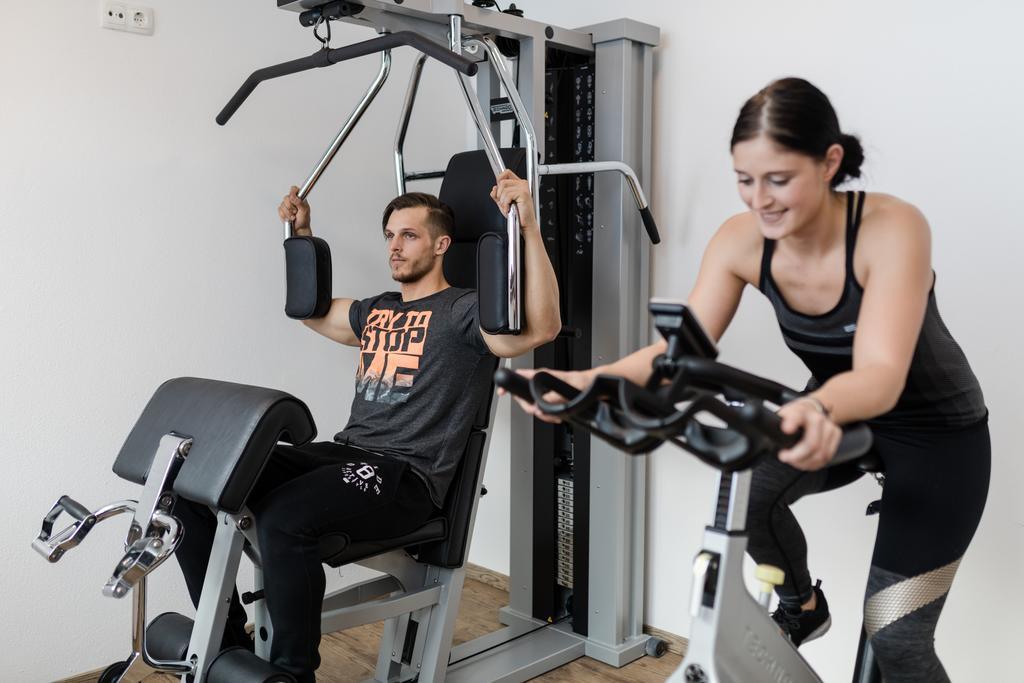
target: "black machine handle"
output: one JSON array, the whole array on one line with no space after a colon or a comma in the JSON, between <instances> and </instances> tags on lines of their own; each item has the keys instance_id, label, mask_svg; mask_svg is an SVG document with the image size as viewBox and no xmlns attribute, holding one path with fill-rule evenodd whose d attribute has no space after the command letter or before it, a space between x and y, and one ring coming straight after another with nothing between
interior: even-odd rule
<instances>
[{"instance_id":1,"label":"black machine handle","mask_svg":"<svg viewBox=\"0 0 1024 683\"><path fill-rule=\"evenodd\" d=\"M68 496L64 495L58 500L59 505L75 519L79 521L84 520L92 515L91 511L83 505Z\"/></svg>"},{"instance_id":2,"label":"black machine handle","mask_svg":"<svg viewBox=\"0 0 1024 683\"><path fill-rule=\"evenodd\" d=\"M261 82L275 78L335 64L340 62L406 45L410 46L465 75L474 76L478 70L477 64L462 56L458 55L423 35L412 31L399 31L343 47L332 49L323 49L309 56L256 70L246 80L217 116L216 120L219 125L225 125Z\"/></svg>"},{"instance_id":3,"label":"black machine handle","mask_svg":"<svg viewBox=\"0 0 1024 683\"><path fill-rule=\"evenodd\" d=\"M641 218L646 231L653 245L659 244L661 240L659 231L652 213L649 207L643 207L640 211Z\"/></svg>"}]
</instances>

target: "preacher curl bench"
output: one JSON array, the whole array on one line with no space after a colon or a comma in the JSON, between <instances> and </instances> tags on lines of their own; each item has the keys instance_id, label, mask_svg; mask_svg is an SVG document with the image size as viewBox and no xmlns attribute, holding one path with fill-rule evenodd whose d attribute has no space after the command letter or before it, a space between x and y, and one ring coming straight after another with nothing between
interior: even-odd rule
<instances>
[{"instance_id":1,"label":"preacher curl bench","mask_svg":"<svg viewBox=\"0 0 1024 683\"><path fill-rule=\"evenodd\" d=\"M293 680L259 657L268 655L273 629L261 602L260 549L246 499L278 440L300 446L315 437L316 427L306 405L285 392L206 379L178 378L161 384L144 409L114 463L114 473L144 487L139 501L119 501L93 512L65 495L53 506L33 547L53 563L84 539L94 524L123 512L134 512L126 541L126 551L102 591L113 598L133 594L132 654L108 668L99 680L103 683L140 681L154 671L193 676L195 681L276 683ZM387 619L378 662L377 680L443 680L464 574L464 566L482 468L489 404L479 411L460 466L440 515L405 537L350 544L345 536L329 536L320 543L324 562L334 567L357 561L387 574L326 596L322 619L324 633ZM185 531L170 513L179 495L215 509L219 525L195 621L178 614L164 613L146 625L146 577L173 553ZM243 552L256 566L255 654L240 648L218 652L236 574ZM51 529L63 511L76 521L55 535Z\"/></svg>"}]
</instances>

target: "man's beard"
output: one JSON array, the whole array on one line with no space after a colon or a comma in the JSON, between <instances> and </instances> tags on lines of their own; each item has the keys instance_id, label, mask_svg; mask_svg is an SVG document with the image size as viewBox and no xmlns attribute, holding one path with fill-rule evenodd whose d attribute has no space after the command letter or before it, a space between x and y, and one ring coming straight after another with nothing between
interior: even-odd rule
<instances>
[{"instance_id":1,"label":"man's beard","mask_svg":"<svg viewBox=\"0 0 1024 683\"><path fill-rule=\"evenodd\" d=\"M400 274L392 272L393 280L403 284L412 283L419 281L433 269L433 259L426 258L420 261L406 261L410 268L408 271Z\"/></svg>"}]
</instances>

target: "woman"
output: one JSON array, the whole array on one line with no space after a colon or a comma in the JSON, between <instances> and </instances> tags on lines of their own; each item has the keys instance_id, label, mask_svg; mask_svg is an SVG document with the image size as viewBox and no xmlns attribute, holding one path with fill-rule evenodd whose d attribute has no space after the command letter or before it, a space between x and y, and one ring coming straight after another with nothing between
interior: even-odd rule
<instances>
[{"instance_id":1,"label":"woman","mask_svg":"<svg viewBox=\"0 0 1024 683\"><path fill-rule=\"evenodd\" d=\"M934 295L928 222L915 207L888 194L836 191L837 186L859 176L864 154L858 139L840 132L837 116L825 94L803 79L787 78L773 82L745 103L734 126L731 148L740 195L750 210L726 220L709 243L688 303L712 338L718 340L731 322L745 285L755 285L773 305L786 343L813 373L808 394L778 410L786 433L803 429L802 441L754 469L748 517L749 552L757 562L778 565L787 572L774 617L796 645L825 633L831 622L820 583L812 586L803 534L788 507L800 497L848 483L860 475L852 466L823 469L834 455L844 422L868 421L887 473L865 602L865 625L886 681L948 681L933 644L935 626L954 575L982 514L988 487L990 460L987 414L978 380L939 316ZM587 386L597 374L618 374L641 384L650 376L652 359L666 349L663 340L613 363L581 373L554 373L578 387ZM537 416L535 407L519 402Z\"/></svg>"}]
</instances>

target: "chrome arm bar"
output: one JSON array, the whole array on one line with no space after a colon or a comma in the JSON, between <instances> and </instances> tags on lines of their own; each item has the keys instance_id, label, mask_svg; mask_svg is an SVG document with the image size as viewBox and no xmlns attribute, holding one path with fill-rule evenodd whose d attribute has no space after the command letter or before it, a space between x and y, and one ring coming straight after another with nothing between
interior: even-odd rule
<instances>
[{"instance_id":1,"label":"chrome arm bar","mask_svg":"<svg viewBox=\"0 0 1024 683\"><path fill-rule=\"evenodd\" d=\"M491 38L485 36L478 39L465 40L466 45L481 46L486 50L491 64L509 98L513 111L526 139L526 148L527 152L526 165L527 178L532 194L534 206L539 210L539 201L538 152L537 139L535 129L516 86L514 78L507 65L503 56L497 46Z\"/></svg>"},{"instance_id":2,"label":"chrome arm bar","mask_svg":"<svg viewBox=\"0 0 1024 683\"><path fill-rule=\"evenodd\" d=\"M649 204L640 183L633 169L626 163L615 161L596 162L586 162L540 165L539 175L581 174L609 171L616 171L622 174L633 193L638 209L648 208Z\"/></svg>"},{"instance_id":3,"label":"chrome arm bar","mask_svg":"<svg viewBox=\"0 0 1024 683\"><path fill-rule=\"evenodd\" d=\"M458 81L462 90L474 122L481 137L488 160L496 177L504 170L504 163L500 154L499 148L490 130L486 119L470 85L469 79L462 74L457 73ZM450 32L449 36L451 50L457 54L462 55L462 42L461 33L462 17L458 15L450 15Z\"/></svg>"},{"instance_id":4,"label":"chrome arm bar","mask_svg":"<svg viewBox=\"0 0 1024 683\"><path fill-rule=\"evenodd\" d=\"M406 194L406 177L404 163L404 144L424 65L427 58L426 54L421 54L415 61L408 85L395 141L394 154L396 169L397 190L399 195Z\"/></svg>"},{"instance_id":5,"label":"chrome arm bar","mask_svg":"<svg viewBox=\"0 0 1024 683\"><path fill-rule=\"evenodd\" d=\"M62 496L54 505L44 519L39 537L31 543L33 548L51 563L57 562L69 550L80 544L95 525L111 517L127 512L135 512L137 501L133 500L116 501L82 517L77 521L52 536L53 524L62 512L69 511L69 507L78 504L66 496Z\"/></svg>"},{"instance_id":6,"label":"chrome arm bar","mask_svg":"<svg viewBox=\"0 0 1024 683\"><path fill-rule=\"evenodd\" d=\"M604 161L602 162L587 162L539 165L539 175L583 174L610 171L615 171L622 174L632 192L646 229L653 243L657 245L660 241L660 236L649 209L649 204L634 170L627 164L617 161Z\"/></svg>"},{"instance_id":7,"label":"chrome arm bar","mask_svg":"<svg viewBox=\"0 0 1024 683\"><path fill-rule=\"evenodd\" d=\"M350 116L301 188L298 194L300 200L304 200L333 159L340 148L361 118L387 79L390 71L391 59L390 50L383 50L381 54L381 64L378 74ZM292 236L293 226L291 219L284 222L284 235L286 239Z\"/></svg>"},{"instance_id":8,"label":"chrome arm bar","mask_svg":"<svg viewBox=\"0 0 1024 683\"><path fill-rule=\"evenodd\" d=\"M507 300L509 333L516 334L522 330L522 311L521 270L520 218L516 206L512 205L507 213L507 242L509 250L507 262ZM506 169L498 146L492 134L486 118L466 76L457 72L457 78L484 146L485 152L496 178ZM450 15L450 47L457 54L462 54L462 17L458 15Z\"/></svg>"}]
</instances>

